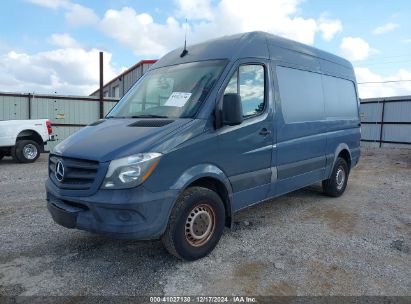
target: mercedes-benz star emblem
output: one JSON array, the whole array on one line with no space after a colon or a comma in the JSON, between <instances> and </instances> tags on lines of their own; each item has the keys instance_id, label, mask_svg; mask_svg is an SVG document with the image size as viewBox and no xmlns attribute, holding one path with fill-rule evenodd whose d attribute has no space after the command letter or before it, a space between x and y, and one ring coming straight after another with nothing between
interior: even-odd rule
<instances>
[{"instance_id":1,"label":"mercedes-benz star emblem","mask_svg":"<svg viewBox=\"0 0 411 304\"><path fill-rule=\"evenodd\" d=\"M58 161L56 165L55 171L55 175L56 179L60 182L62 182L64 178L64 166L62 162L63 161Z\"/></svg>"}]
</instances>

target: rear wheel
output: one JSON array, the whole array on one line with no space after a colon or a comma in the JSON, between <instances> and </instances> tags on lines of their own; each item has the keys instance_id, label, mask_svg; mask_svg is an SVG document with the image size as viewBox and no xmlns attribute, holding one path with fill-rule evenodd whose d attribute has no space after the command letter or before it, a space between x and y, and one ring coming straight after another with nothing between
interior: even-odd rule
<instances>
[{"instance_id":1,"label":"rear wheel","mask_svg":"<svg viewBox=\"0 0 411 304\"><path fill-rule=\"evenodd\" d=\"M333 197L337 197L341 196L344 192L346 188L349 174L349 170L347 162L342 158L338 157L335 164L330 178L322 182L323 189L324 193L328 195Z\"/></svg>"},{"instance_id":2,"label":"rear wheel","mask_svg":"<svg viewBox=\"0 0 411 304\"><path fill-rule=\"evenodd\" d=\"M205 256L211 252L217 244L223 232L225 220L225 212L224 205L219 195L213 191L206 188L198 187L192 187L185 191L178 200L172 212L165 232L162 237L162 241L166 249L172 254L180 259L189 260L196 260Z\"/></svg>"},{"instance_id":3,"label":"rear wheel","mask_svg":"<svg viewBox=\"0 0 411 304\"><path fill-rule=\"evenodd\" d=\"M16 145L13 150L12 153L13 158L17 161L23 163L30 163L36 161L40 155L40 147L38 143L34 141L30 140L19 140L21 141L17 141Z\"/></svg>"}]
</instances>

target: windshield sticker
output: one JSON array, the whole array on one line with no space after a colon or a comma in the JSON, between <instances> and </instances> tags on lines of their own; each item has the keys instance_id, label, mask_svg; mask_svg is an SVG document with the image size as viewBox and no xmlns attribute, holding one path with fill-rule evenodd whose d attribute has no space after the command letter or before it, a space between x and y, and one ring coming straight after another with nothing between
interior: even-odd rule
<instances>
[{"instance_id":1,"label":"windshield sticker","mask_svg":"<svg viewBox=\"0 0 411 304\"><path fill-rule=\"evenodd\" d=\"M193 93L181 92L173 92L165 103L164 105L167 106L183 107L191 96L192 94Z\"/></svg>"}]
</instances>

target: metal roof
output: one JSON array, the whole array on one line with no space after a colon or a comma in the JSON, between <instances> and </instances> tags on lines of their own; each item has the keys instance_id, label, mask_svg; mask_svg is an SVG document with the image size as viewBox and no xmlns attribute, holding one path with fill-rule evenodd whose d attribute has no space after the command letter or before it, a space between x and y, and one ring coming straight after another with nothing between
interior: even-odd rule
<instances>
[{"instance_id":1,"label":"metal roof","mask_svg":"<svg viewBox=\"0 0 411 304\"><path fill-rule=\"evenodd\" d=\"M180 55L183 50L183 47L173 50L164 56L150 68L153 69L164 66L196 61L216 59L228 59L233 60L246 57L278 59L274 48L290 50L328 61L345 67L352 68L351 62L332 54L304 44L298 42L274 35L264 32L257 31L251 32L222 37L197 44L187 46L188 54L181 58Z\"/></svg>"},{"instance_id":2,"label":"metal roof","mask_svg":"<svg viewBox=\"0 0 411 304\"><path fill-rule=\"evenodd\" d=\"M123 77L127 74L138 68L144 64L152 64L156 62L158 60L142 60L140 61L129 68L108 82L104 84L103 88L109 85L117 80L122 78ZM101 88L99 88L89 95L89 96L96 94L99 90Z\"/></svg>"}]
</instances>

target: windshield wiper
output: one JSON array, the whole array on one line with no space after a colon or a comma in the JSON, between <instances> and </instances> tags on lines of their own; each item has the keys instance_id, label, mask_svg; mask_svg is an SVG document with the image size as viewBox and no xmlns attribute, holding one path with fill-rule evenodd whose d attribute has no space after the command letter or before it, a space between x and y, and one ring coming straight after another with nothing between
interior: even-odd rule
<instances>
[{"instance_id":1,"label":"windshield wiper","mask_svg":"<svg viewBox=\"0 0 411 304\"><path fill-rule=\"evenodd\" d=\"M118 118L118 119L127 118L126 116L106 116L105 119Z\"/></svg>"},{"instance_id":2,"label":"windshield wiper","mask_svg":"<svg viewBox=\"0 0 411 304\"><path fill-rule=\"evenodd\" d=\"M128 117L129 118L168 118L168 116L161 115L147 114L143 114L139 115L136 115Z\"/></svg>"},{"instance_id":3,"label":"windshield wiper","mask_svg":"<svg viewBox=\"0 0 411 304\"><path fill-rule=\"evenodd\" d=\"M114 118L121 119L138 118L168 118L168 116L159 115L149 114L141 114L143 115L126 116L110 116L104 117L107 119Z\"/></svg>"}]
</instances>

